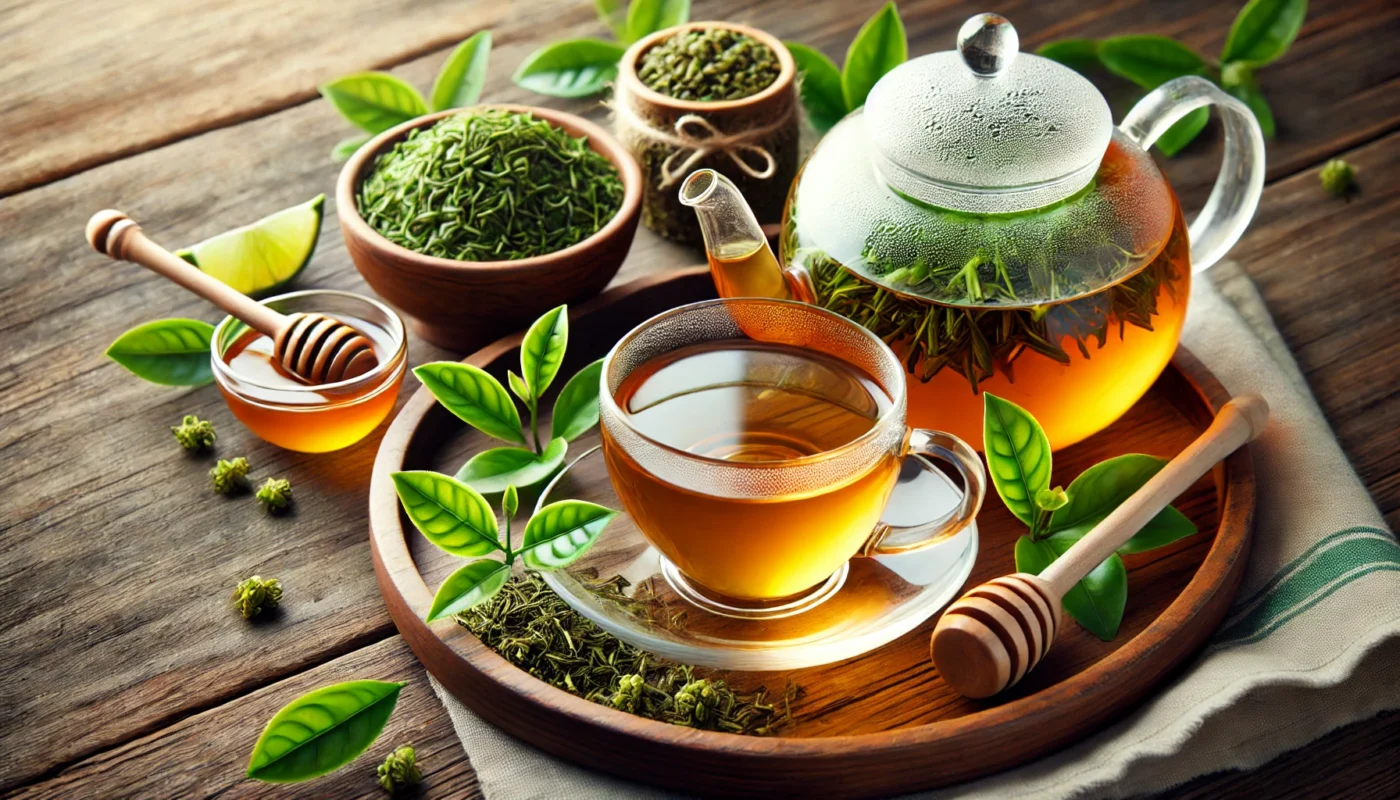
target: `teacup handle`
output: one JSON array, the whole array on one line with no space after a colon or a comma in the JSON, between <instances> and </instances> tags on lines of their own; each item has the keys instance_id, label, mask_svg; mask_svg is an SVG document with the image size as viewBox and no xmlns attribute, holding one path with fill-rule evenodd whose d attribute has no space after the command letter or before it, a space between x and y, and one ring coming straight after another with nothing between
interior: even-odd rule
<instances>
[{"instance_id":1,"label":"teacup handle","mask_svg":"<svg viewBox=\"0 0 1400 800\"><path fill-rule=\"evenodd\" d=\"M985 497L986 475L981 459L969 445L956 436L940 431L925 429L911 429L905 451L905 457L916 455L942 460L952 465L962 478L964 485L962 501L952 513L938 520L909 526L893 525L881 522L863 547L861 554L866 556L896 554L917 550L948 538L974 521ZM921 467L930 470L936 469L921 460Z\"/></svg>"},{"instance_id":2,"label":"teacup handle","mask_svg":"<svg viewBox=\"0 0 1400 800\"><path fill-rule=\"evenodd\" d=\"M1213 104L1220 113L1224 129L1224 153L1220 172L1208 200L1189 228L1190 252L1194 272L1203 271L1218 261L1241 236L1255 212L1261 196L1265 175L1265 149L1262 131L1252 111L1248 107L1207 80L1196 76L1184 76L1164 83L1144 97L1125 116L1119 128L1146 151L1169 127L1197 108Z\"/></svg>"}]
</instances>

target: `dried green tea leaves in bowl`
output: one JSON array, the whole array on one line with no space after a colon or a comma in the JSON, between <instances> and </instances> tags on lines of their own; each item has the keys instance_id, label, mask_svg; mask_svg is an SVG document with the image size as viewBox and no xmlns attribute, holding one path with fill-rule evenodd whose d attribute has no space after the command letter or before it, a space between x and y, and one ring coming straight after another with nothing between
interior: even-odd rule
<instances>
[{"instance_id":1,"label":"dried green tea leaves in bowl","mask_svg":"<svg viewBox=\"0 0 1400 800\"><path fill-rule=\"evenodd\" d=\"M583 241L605 226L619 211L625 191L617 170L607 159L590 148L586 137L575 137L530 114L494 109L478 109L447 117L426 128L418 129L377 159L373 171L358 191L357 208L368 224L391 242L421 254L462 261L503 261L533 257L561 250Z\"/></svg>"},{"instance_id":2,"label":"dried green tea leaves in bowl","mask_svg":"<svg viewBox=\"0 0 1400 800\"><path fill-rule=\"evenodd\" d=\"M777 57L770 48L746 34L722 28L703 28L682 31L651 47L641 58L637 74L644 85L657 92L679 100L706 102L737 100L757 94L772 84L779 76L781 67Z\"/></svg>"}]
</instances>

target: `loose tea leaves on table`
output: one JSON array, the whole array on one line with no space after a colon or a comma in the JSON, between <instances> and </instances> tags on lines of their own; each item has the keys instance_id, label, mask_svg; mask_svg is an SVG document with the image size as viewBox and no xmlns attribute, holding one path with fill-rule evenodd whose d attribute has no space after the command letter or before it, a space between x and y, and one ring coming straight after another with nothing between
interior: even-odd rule
<instances>
[{"instance_id":1,"label":"loose tea leaves on table","mask_svg":"<svg viewBox=\"0 0 1400 800\"><path fill-rule=\"evenodd\" d=\"M743 33L723 28L715 27L681 31L650 48L642 56L638 71L642 83L651 89L676 99L703 102L735 100L755 95L770 86L779 76L781 69L777 56L764 44Z\"/></svg>"},{"instance_id":2,"label":"loose tea leaves on table","mask_svg":"<svg viewBox=\"0 0 1400 800\"><path fill-rule=\"evenodd\" d=\"M790 684L783 697L770 698L765 688L749 694L736 693L723 679L697 678L693 667L666 662L603 631L560 599L535 572L512 578L491 600L457 616L457 620L490 648L539 679L587 700L648 718L690 727L754 735L768 735L792 721L790 705L798 688ZM628 583L619 576L592 584L592 590L602 597L631 607L638 601L622 593Z\"/></svg>"},{"instance_id":3,"label":"loose tea leaves on table","mask_svg":"<svg viewBox=\"0 0 1400 800\"><path fill-rule=\"evenodd\" d=\"M526 258L558 251L583 241L607 224L619 210L625 192L616 167L589 147L586 137L575 137L532 115L496 109L481 109L450 116L427 128L418 129L375 162L374 170L358 192L357 207L370 226L396 244L425 255L465 261L496 261Z\"/></svg>"}]
</instances>

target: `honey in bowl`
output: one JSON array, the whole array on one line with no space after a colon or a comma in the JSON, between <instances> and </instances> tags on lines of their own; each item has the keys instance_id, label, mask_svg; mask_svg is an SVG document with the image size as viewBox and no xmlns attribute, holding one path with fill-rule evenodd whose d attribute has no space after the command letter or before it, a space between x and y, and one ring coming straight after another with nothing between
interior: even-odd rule
<instances>
[{"instance_id":1,"label":"honey in bowl","mask_svg":"<svg viewBox=\"0 0 1400 800\"><path fill-rule=\"evenodd\" d=\"M350 293L325 291L297 292L265 301L281 312L319 311L351 326L370 340L380 365L360 377L318 386L309 385L287 371L273 355L273 340L229 317L215 331L214 368L217 384L231 412L260 438L290 450L305 452L327 452L353 445L372 431L392 412L406 367L403 327L397 316L377 302Z\"/></svg>"},{"instance_id":2,"label":"honey in bowl","mask_svg":"<svg viewBox=\"0 0 1400 800\"><path fill-rule=\"evenodd\" d=\"M707 459L771 469L847 446L869 433L893 403L876 381L851 364L814 351L779 344L737 339L690 345L648 360L629 373L613 396L637 432L669 448ZM758 497L736 497L684 488L651 475L612 441L604 427L604 452L612 482L622 503L649 540L686 575L714 592L744 600L780 598L797 594L825 580L858 550L878 522L899 473L900 457L894 450L880 453L855 474L843 474L815 490Z\"/></svg>"}]
</instances>

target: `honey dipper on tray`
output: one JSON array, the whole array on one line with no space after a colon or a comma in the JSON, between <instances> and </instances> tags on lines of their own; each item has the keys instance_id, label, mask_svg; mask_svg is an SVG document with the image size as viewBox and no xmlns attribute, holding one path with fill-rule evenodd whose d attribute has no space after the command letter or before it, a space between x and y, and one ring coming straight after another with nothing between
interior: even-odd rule
<instances>
[{"instance_id":1,"label":"honey dipper on tray","mask_svg":"<svg viewBox=\"0 0 1400 800\"><path fill-rule=\"evenodd\" d=\"M249 298L161 247L145 236L140 227L123 212L108 209L96 213L87 224L86 238L96 251L116 260L130 261L144 266L208 300L273 341L275 356L287 372L312 385L333 383L363 375L376 367L379 362L371 341L358 330L327 315L316 313L282 314Z\"/></svg>"},{"instance_id":2,"label":"honey dipper on tray","mask_svg":"<svg viewBox=\"0 0 1400 800\"><path fill-rule=\"evenodd\" d=\"M1025 573L1004 576L975 587L949 606L936 626L931 643L932 657L941 676L956 690L969 698L987 698L1017 683L1044 658L1054 640L1062 621L1061 602L1063 595L1225 456L1257 437L1267 425L1269 407L1262 397L1250 394L1229 400L1207 430L1038 576Z\"/></svg>"}]
</instances>

